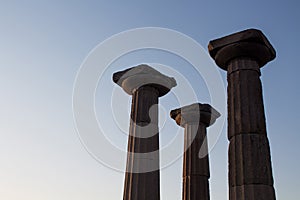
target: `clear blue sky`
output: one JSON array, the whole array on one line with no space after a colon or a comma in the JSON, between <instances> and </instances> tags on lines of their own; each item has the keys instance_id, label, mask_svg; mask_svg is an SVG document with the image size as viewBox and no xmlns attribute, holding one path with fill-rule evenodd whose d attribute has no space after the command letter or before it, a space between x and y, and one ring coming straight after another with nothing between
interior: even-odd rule
<instances>
[{"instance_id":1,"label":"clear blue sky","mask_svg":"<svg viewBox=\"0 0 300 200\"><path fill-rule=\"evenodd\" d=\"M13 200L21 199L26 200L88 200L105 199L109 200L122 199L124 173L118 172L102 165L90 156L82 145L77 135L72 112L72 94L74 81L81 64L91 50L102 41L115 34L129 29L143 27L160 27L172 29L186 34L206 48L209 40L248 28L257 28L262 30L269 39L277 51L277 58L262 69L262 78L268 134L271 145L271 152L277 199L296 199L300 196L299 185L300 174L299 147L300 136L298 132L300 120L299 68L298 64L300 25L298 21L300 17L298 1L176 1L77 1L12 1L0 0L0 7L0 136L0 199ZM109 100L106 94L114 87L126 101L121 103L127 108L131 99L111 82L111 73L137 63L159 63L170 66L185 63L165 53L142 51L119 60L113 64L111 70L104 75L108 82L99 81L103 88L103 94L97 91L96 102L104 102ZM226 125L216 144L210 153L211 176L210 183L212 200L227 199L227 148ZM161 171L161 197L168 200L181 199L181 190L182 160L181 159ZM163 121L170 126L168 130L182 131L169 118L168 109L175 106L169 104L166 98L160 100L165 107ZM191 79L200 100L209 101L206 89L199 78L199 86ZM121 148L126 148L127 141L126 137L111 136ZM161 145L167 145L173 134L166 132L161 138ZM96 104L99 119L107 114L101 111L103 106L110 109L110 105L100 105ZM187 77L194 75L192 69L188 67L180 72ZM226 73L220 70L225 86L226 84ZM122 113L125 117L122 122L126 125L128 118ZM112 128L115 124L106 124Z\"/></svg>"}]
</instances>

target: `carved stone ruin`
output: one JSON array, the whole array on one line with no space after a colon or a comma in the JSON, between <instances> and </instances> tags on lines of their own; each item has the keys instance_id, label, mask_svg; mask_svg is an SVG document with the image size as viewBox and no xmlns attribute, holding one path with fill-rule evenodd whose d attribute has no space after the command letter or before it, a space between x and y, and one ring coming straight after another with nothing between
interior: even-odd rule
<instances>
[{"instance_id":1,"label":"carved stone ruin","mask_svg":"<svg viewBox=\"0 0 300 200\"><path fill-rule=\"evenodd\" d=\"M184 127L184 144L183 173L183 187L182 200L210 200L209 187L209 180L210 176L209 165L209 161L206 130L208 126L212 125L220 115L214 108L207 104L197 103L180 108L171 111L170 115L176 122L180 126ZM199 157L200 149L202 150L203 157Z\"/></svg>"},{"instance_id":2,"label":"carved stone ruin","mask_svg":"<svg viewBox=\"0 0 300 200\"><path fill-rule=\"evenodd\" d=\"M123 199L126 200L160 200L160 184L159 161L159 150L158 117L158 99L169 92L172 87L176 86L176 82L174 78L167 77L154 69L146 65L141 65L113 74L113 81L119 85L127 94L132 95L131 116L130 127L128 141L128 150Z\"/></svg>"},{"instance_id":3,"label":"carved stone ruin","mask_svg":"<svg viewBox=\"0 0 300 200\"><path fill-rule=\"evenodd\" d=\"M273 185L273 180L271 163L269 142L267 136L261 83L260 76L261 75L260 68L276 57L275 50L261 31L254 29L250 29L224 37L209 42L208 48L211 56L219 67L227 71L228 89L227 87L228 97L228 138L230 142L229 147L229 200L275 200L275 193Z\"/></svg>"}]
</instances>

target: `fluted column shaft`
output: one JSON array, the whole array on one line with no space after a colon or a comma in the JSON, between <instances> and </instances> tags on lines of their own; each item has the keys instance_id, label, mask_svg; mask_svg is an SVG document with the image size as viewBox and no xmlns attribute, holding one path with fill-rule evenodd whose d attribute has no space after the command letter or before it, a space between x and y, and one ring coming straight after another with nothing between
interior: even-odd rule
<instances>
[{"instance_id":1,"label":"fluted column shaft","mask_svg":"<svg viewBox=\"0 0 300 200\"><path fill-rule=\"evenodd\" d=\"M180 126L184 127L184 150L185 150L183 158L183 185L182 200L210 200L209 187L209 180L210 176L209 167L209 161L207 141L206 132L207 127L214 123L215 121L220 115L217 111L207 104L196 103L176 109L171 111L170 115L176 122Z\"/></svg>"},{"instance_id":2,"label":"fluted column shaft","mask_svg":"<svg viewBox=\"0 0 300 200\"><path fill-rule=\"evenodd\" d=\"M204 158L199 158L199 154L201 146L204 145L205 150L203 151L208 151L206 142L203 141L206 139L206 125L200 122L195 124L186 124L184 134L184 149L187 149L184 153L183 162L183 194L182 200L210 200L209 189L209 180L210 176L209 167L209 162L208 153Z\"/></svg>"},{"instance_id":3,"label":"fluted column shaft","mask_svg":"<svg viewBox=\"0 0 300 200\"><path fill-rule=\"evenodd\" d=\"M132 102L131 109L130 126L128 140L128 147L126 171L125 176L123 200L160 200L160 184L159 161L159 150L158 117L158 99L169 92L172 87L176 86L176 82L175 79L164 75L147 65L143 64L138 66L114 73L113 77L113 81L117 84L122 87L127 94L132 95Z\"/></svg>"},{"instance_id":4,"label":"fluted column shaft","mask_svg":"<svg viewBox=\"0 0 300 200\"><path fill-rule=\"evenodd\" d=\"M275 199L275 195L273 185L273 180L271 163L269 142L266 133L266 129L265 118L260 77L260 69L258 63L254 60L246 58L239 58L233 60L229 63L227 76L228 82L228 138L230 142L229 147L229 178L230 200L253 199L270 200Z\"/></svg>"},{"instance_id":5,"label":"fluted column shaft","mask_svg":"<svg viewBox=\"0 0 300 200\"><path fill-rule=\"evenodd\" d=\"M275 190L274 192L269 142L267 137L266 128L265 117L260 76L260 68L275 58L276 53L272 46L260 30L250 29L211 41L209 44L209 51L218 66L227 71L227 77L228 85L227 89L228 95L228 128L229 150L229 200L275 200Z\"/></svg>"},{"instance_id":6,"label":"fluted column shaft","mask_svg":"<svg viewBox=\"0 0 300 200\"><path fill-rule=\"evenodd\" d=\"M159 167L159 145L158 122L158 90L149 86L144 86L134 92L132 98L130 132L128 142L128 147L127 168L125 176L124 200L140 200L138 199L157 200L160 198L160 187L159 183L160 178ZM156 170L148 172L137 172L138 168L147 164L147 160L144 159L149 159L149 162ZM143 156L134 157L134 153L138 153ZM156 154L156 159L152 161L152 154ZM151 117L149 112L151 109ZM148 155L149 152L153 152Z\"/></svg>"}]
</instances>

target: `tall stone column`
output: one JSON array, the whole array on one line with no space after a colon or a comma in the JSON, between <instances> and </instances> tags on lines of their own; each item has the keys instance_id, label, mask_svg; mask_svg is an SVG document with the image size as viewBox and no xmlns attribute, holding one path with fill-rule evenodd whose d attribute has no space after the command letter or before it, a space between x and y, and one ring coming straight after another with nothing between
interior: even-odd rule
<instances>
[{"instance_id":1,"label":"tall stone column","mask_svg":"<svg viewBox=\"0 0 300 200\"><path fill-rule=\"evenodd\" d=\"M166 76L146 65L139 65L139 66L115 73L113 76L113 81L123 88L125 92L132 96L131 114L130 127L128 141L128 149L123 200L160 200L160 184L159 161L159 145L158 122L158 98L168 93L170 89L176 85L175 79Z\"/></svg>"},{"instance_id":2,"label":"tall stone column","mask_svg":"<svg viewBox=\"0 0 300 200\"><path fill-rule=\"evenodd\" d=\"M183 163L183 187L182 200L210 200L209 189L209 180L210 176L209 165L209 160L207 143L206 132L206 128L215 122L215 121L220 115L217 111L207 104L196 103L194 104L179 108L171 111L170 115L176 122L180 126L184 127L185 131L184 136L184 150L185 148ZM199 157L200 149L202 154L204 154L203 157Z\"/></svg>"},{"instance_id":3,"label":"tall stone column","mask_svg":"<svg viewBox=\"0 0 300 200\"><path fill-rule=\"evenodd\" d=\"M260 30L250 29L218 39L209 42L208 48L211 56L219 67L227 71L227 76L228 86L227 90L228 94L228 138L230 142L229 147L229 200L275 200L275 193L273 185L273 180L271 163L269 142L267 136L261 83L260 78L260 68L275 58L276 54L274 49L270 43Z\"/></svg>"}]
</instances>

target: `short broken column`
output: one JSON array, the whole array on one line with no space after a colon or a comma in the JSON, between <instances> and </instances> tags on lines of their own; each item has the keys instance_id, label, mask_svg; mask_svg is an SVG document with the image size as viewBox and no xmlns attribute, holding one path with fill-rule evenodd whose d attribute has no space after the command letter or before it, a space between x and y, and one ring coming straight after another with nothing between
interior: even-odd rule
<instances>
[{"instance_id":1,"label":"short broken column","mask_svg":"<svg viewBox=\"0 0 300 200\"><path fill-rule=\"evenodd\" d=\"M158 99L169 92L172 87L176 86L176 82L174 78L167 77L154 69L146 65L140 65L123 71L121 71L113 74L113 81L123 88L125 92L132 96L131 113L130 127L128 139L128 147L126 171L125 178L123 200L160 200L160 184L159 161L159 150L158 117Z\"/></svg>"},{"instance_id":2,"label":"short broken column","mask_svg":"<svg viewBox=\"0 0 300 200\"><path fill-rule=\"evenodd\" d=\"M230 142L229 147L229 200L275 200L275 195L271 163L269 142L267 136L261 83L260 76L261 75L260 68L275 58L276 54L274 49L270 43L261 31L254 29L249 29L216 40L210 41L208 47L211 56L219 67L227 71L228 91L228 138Z\"/></svg>"},{"instance_id":3,"label":"short broken column","mask_svg":"<svg viewBox=\"0 0 300 200\"><path fill-rule=\"evenodd\" d=\"M185 149L183 161L183 187L182 200L210 200L209 187L209 180L210 176L209 163L208 149L207 144L206 130L208 126L212 125L215 121L220 115L214 108L207 104L197 103L180 108L171 111L170 115L176 122L180 126L184 127L184 149ZM203 155L199 155L200 153L200 148Z\"/></svg>"}]
</instances>

